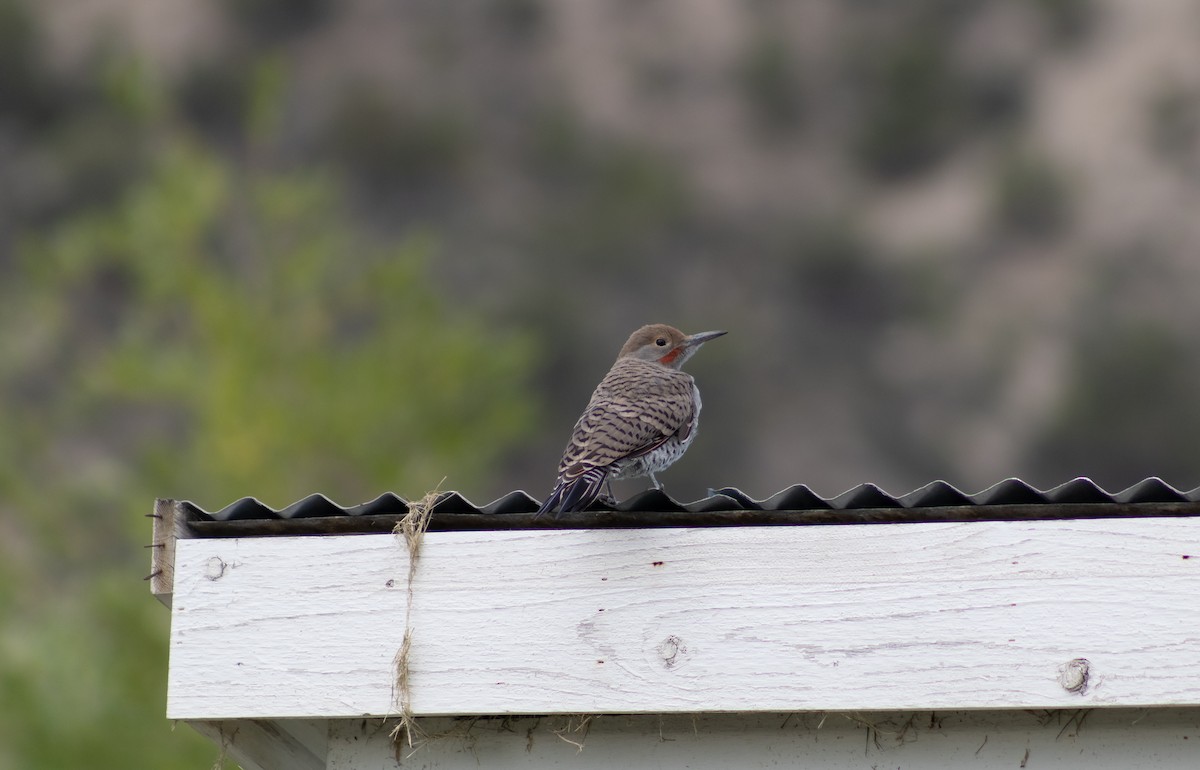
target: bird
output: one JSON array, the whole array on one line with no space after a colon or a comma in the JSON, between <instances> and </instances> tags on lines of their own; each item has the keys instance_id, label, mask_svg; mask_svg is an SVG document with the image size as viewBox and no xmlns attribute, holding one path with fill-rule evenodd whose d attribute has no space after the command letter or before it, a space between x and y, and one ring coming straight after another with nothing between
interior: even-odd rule
<instances>
[{"instance_id":1,"label":"bird","mask_svg":"<svg viewBox=\"0 0 1200 770\"><path fill-rule=\"evenodd\" d=\"M712 331L688 335L666 324L649 324L633 332L620 351L615 362L595 390L574 428L559 465L556 485L534 517L553 511L559 513L584 510L598 498L605 483L612 498L611 480L648 476L656 489L663 489L655 474L669 467L683 455L696 436L701 399L694 379L680 368L705 343L727 333Z\"/></svg>"}]
</instances>

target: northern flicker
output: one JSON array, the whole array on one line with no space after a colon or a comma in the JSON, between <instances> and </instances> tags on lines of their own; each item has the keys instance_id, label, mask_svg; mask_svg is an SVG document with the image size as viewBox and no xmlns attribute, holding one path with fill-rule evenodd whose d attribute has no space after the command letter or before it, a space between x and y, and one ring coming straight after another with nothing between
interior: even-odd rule
<instances>
[{"instance_id":1,"label":"northern flicker","mask_svg":"<svg viewBox=\"0 0 1200 770\"><path fill-rule=\"evenodd\" d=\"M559 466L556 487L538 511L538 515L550 511L570 512L585 509L600 495L602 485L614 479L649 476L655 487L662 489L655 475L680 459L695 437L702 402L693 378L680 368L702 344L727 332L711 331L688 336L668 325L651 324L634 331L622 348L615 363L599 384L574 428Z\"/></svg>"}]
</instances>

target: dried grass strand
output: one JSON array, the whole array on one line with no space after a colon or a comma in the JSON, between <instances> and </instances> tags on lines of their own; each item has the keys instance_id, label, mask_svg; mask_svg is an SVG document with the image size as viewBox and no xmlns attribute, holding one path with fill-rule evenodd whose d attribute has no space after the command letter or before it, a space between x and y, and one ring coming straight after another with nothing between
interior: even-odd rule
<instances>
[{"instance_id":1,"label":"dried grass strand","mask_svg":"<svg viewBox=\"0 0 1200 770\"><path fill-rule=\"evenodd\" d=\"M434 490L429 492L419 500L409 503L408 511L395 526L393 534L404 541L408 554L408 568L405 618L405 629L401 645L394 658L394 669L393 700L399 712L399 721L389 735L399 762L403 744L413 751L426 737L413 716L410 665L412 638L411 614L414 601L414 581L425 534L428 528L432 509L441 496L440 485Z\"/></svg>"},{"instance_id":2,"label":"dried grass strand","mask_svg":"<svg viewBox=\"0 0 1200 770\"><path fill-rule=\"evenodd\" d=\"M581 714L577 715L568 715L566 725L552 732L561 740L576 747L577 753L582 753L585 747L586 741L594 715L588 714ZM572 733L579 734L577 740L567 736Z\"/></svg>"}]
</instances>

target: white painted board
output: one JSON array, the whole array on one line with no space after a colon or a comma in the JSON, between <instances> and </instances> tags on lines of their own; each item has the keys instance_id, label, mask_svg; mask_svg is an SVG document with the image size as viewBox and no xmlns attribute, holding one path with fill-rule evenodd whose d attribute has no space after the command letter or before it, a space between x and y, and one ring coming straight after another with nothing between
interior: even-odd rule
<instances>
[{"instance_id":1,"label":"white painted board","mask_svg":"<svg viewBox=\"0 0 1200 770\"><path fill-rule=\"evenodd\" d=\"M1137 519L735 528L427 533L413 588L412 705L417 715L1026 708L1200 704L1200 518ZM308 537L180 540L177 545L168 704L171 718L341 717L394 714L393 661L405 629L407 557L403 543L388 534ZM1071 691L1070 660L1087 659L1087 686Z\"/></svg>"}]
</instances>

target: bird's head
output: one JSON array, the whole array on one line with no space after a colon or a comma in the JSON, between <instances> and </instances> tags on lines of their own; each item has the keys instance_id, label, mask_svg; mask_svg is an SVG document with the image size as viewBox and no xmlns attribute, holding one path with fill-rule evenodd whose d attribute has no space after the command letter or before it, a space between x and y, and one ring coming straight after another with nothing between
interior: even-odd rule
<instances>
[{"instance_id":1,"label":"bird's head","mask_svg":"<svg viewBox=\"0 0 1200 770\"><path fill-rule=\"evenodd\" d=\"M652 324L641 327L631 335L619 353L619 358L630 357L655 362L674 369L680 369L685 361L705 342L725 334L725 331L712 331L686 335L674 327L663 324Z\"/></svg>"}]
</instances>

